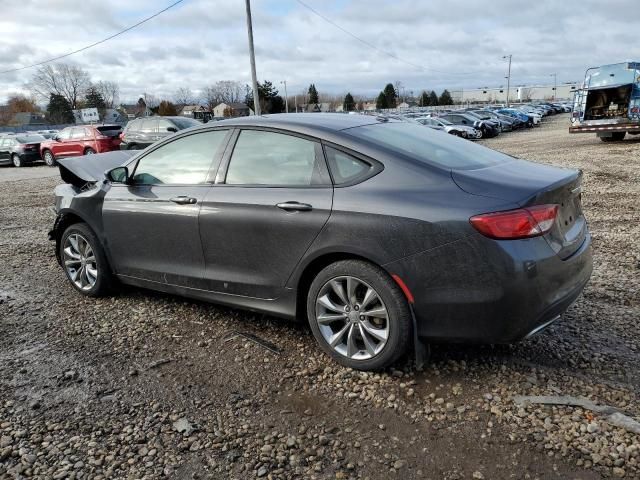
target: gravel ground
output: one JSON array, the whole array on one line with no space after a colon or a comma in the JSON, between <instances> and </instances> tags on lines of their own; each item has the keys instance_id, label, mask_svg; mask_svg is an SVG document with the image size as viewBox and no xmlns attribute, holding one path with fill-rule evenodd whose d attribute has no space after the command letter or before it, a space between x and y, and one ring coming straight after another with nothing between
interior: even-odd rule
<instances>
[{"instance_id":1,"label":"gravel ground","mask_svg":"<svg viewBox=\"0 0 640 480\"><path fill-rule=\"evenodd\" d=\"M80 297L67 283L46 236L51 223L52 189L60 179L49 177L47 166L30 167L34 173L15 179L9 167L0 170L0 478L313 478L553 479L640 478L640 437L610 424L603 416L577 407L516 405L514 395L580 395L640 420L640 343L637 332L640 315L640 221L640 139L605 145L591 135L569 135L566 114L545 121L541 127L484 141L487 146L535 161L585 170L583 201L594 239L595 268L591 283L564 319L530 340L511 346L434 346L429 364L419 372L408 362L381 374L367 374L338 367L318 350L307 328L267 317L130 288L113 297L97 300ZM275 345L279 353L267 349L236 332L252 334Z\"/></svg>"}]
</instances>

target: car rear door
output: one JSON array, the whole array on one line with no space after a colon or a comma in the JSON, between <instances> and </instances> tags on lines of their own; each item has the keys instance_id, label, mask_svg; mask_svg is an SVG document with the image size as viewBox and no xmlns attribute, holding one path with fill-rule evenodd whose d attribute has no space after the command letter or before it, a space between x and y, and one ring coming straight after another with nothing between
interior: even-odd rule
<instances>
[{"instance_id":1,"label":"car rear door","mask_svg":"<svg viewBox=\"0 0 640 480\"><path fill-rule=\"evenodd\" d=\"M71 129L71 136L69 140L65 141L65 156L79 156L84 154L85 143L87 135L84 127L75 127Z\"/></svg>"},{"instance_id":2,"label":"car rear door","mask_svg":"<svg viewBox=\"0 0 640 480\"><path fill-rule=\"evenodd\" d=\"M266 299L278 298L284 291L287 280L306 251L326 223L331 212L333 191L320 143L314 139L274 130L249 128L236 131L226 152L216 179L216 184L206 195L200 213L200 226L205 264L205 281L208 289L217 292Z\"/></svg>"},{"instance_id":3,"label":"car rear door","mask_svg":"<svg viewBox=\"0 0 640 480\"><path fill-rule=\"evenodd\" d=\"M190 133L151 149L131 166L132 172L129 184L112 184L104 199L103 208L103 220L106 242L116 274L159 283L192 288L202 288L204 264L198 221L198 217L203 200L211 188L210 170L218 161L229 137L229 129Z\"/></svg>"}]
</instances>

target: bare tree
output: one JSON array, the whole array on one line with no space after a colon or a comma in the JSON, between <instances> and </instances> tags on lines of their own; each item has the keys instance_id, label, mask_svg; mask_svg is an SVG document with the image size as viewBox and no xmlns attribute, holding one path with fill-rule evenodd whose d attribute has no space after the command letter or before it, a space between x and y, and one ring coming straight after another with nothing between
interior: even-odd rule
<instances>
[{"instance_id":1,"label":"bare tree","mask_svg":"<svg viewBox=\"0 0 640 480\"><path fill-rule=\"evenodd\" d=\"M196 100L194 95L192 91L187 87L180 87L175 93L173 97L176 106L179 110L186 105L190 105L194 104Z\"/></svg>"},{"instance_id":2,"label":"bare tree","mask_svg":"<svg viewBox=\"0 0 640 480\"><path fill-rule=\"evenodd\" d=\"M30 83L30 88L35 94L44 99L48 99L52 93L63 96L69 103L72 109L78 108L78 103L91 83L89 75L86 71L77 66L63 63L44 65L37 69Z\"/></svg>"},{"instance_id":3,"label":"bare tree","mask_svg":"<svg viewBox=\"0 0 640 480\"><path fill-rule=\"evenodd\" d=\"M98 81L94 86L101 95L105 102L106 108L114 108L118 105L119 99L119 86L116 82L110 81Z\"/></svg>"},{"instance_id":4,"label":"bare tree","mask_svg":"<svg viewBox=\"0 0 640 480\"><path fill-rule=\"evenodd\" d=\"M238 82L229 80L222 80L224 81L219 81L212 85L205 87L203 92L204 100L211 112L218 104L223 103L229 104L243 101L244 96L242 84Z\"/></svg>"},{"instance_id":5,"label":"bare tree","mask_svg":"<svg viewBox=\"0 0 640 480\"><path fill-rule=\"evenodd\" d=\"M203 92L203 99L209 111L212 112L215 107L219 104L222 103L221 100L220 94L218 90L214 85L204 87Z\"/></svg>"}]
</instances>

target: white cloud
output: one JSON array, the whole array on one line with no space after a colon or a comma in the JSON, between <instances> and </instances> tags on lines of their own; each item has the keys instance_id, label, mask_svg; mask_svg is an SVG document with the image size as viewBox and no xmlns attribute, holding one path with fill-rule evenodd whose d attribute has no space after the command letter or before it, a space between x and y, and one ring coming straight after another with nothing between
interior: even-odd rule
<instances>
[{"instance_id":1,"label":"white cloud","mask_svg":"<svg viewBox=\"0 0 640 480\"><path fill-rule=\"evenodd\" d=\"M388 82L401 81L408 90L493 86L505 83L506 65L501 56L513 53L512 83L551 82L550 73L557 72L559 82L580 80L587 66L640 58L633 14L638 0L564 0L515 1L511 0L451 0L444 2L401 0L305 0L309 5L368 42L424 69L416 68L370 48L316 16L293 0L252 0L258 78L271 80L277 87L286 78L290 94L302 92L312 81L321 92L375 94ZM197 90L222 78L250 82L244 2L237 0L188 0L131 32L68 59L85 68L94 80L115 80L121 85L121 98L134 100L142 91L168 97L182 85ZM0 70L15 68L79 48L135 23L171 2L154 0L25 0L3 5L0 26L4 41L0 48ZM0 101L11 92L23 91L34 70L0 75Z\"/></svg>"}]
</instances>

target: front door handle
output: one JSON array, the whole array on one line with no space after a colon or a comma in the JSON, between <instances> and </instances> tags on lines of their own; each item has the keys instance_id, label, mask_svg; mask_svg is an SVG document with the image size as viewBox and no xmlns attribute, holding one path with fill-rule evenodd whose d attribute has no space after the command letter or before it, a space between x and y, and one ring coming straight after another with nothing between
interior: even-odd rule
<instances>
[{"instance_id":1,"label":"front door handle","mask_svg":"<svg viewBox=\"0 0 640 480\"><path fill-rule=\"evenodd\" d=\"M276 204L277 207L286 211L312 211L312 205L291 201L285 202Z\"/></svg>"},{"instance_id":2,"label":"front door handle","mask_svg":"<svg viewBox=\"0 0 640 480\"><path fill-rule=\"evenodd\" d=\"M197 199L192 197L184 196L178 196L170 199L170 201L180 205L194 204L197 203Z\"/></svg>"}]
</instances>

